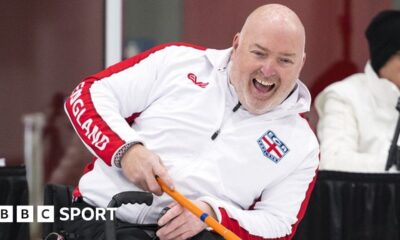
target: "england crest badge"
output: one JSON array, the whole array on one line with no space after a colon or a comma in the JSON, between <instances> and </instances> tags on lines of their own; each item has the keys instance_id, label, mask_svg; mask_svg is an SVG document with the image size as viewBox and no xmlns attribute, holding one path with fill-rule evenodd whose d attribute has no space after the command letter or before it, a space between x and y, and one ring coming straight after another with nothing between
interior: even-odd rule
<instances>
[{"instance_id":1,"label":"england crest badge","mask_svg":"<svg viewBox=\"0 0 400 240\"><path fill-rule=\"evenodd\" d=\"M259 146L264 156L265 156L274 162L277 163L289 152L289 150L285 143L278 138L275 133L270 130L269 129L266 133L257 140Z\"/></svg>"}]
</instances>

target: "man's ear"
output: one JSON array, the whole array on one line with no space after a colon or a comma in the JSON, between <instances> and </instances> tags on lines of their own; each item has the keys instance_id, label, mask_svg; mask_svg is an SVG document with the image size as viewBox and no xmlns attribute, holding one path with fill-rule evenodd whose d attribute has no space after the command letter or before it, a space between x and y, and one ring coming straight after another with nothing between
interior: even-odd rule
<instances>
[{"instance_id":1,"label":"man's ear","mask_svg":"<svg viewBox=\"0 0 400 240\"><path fill-rule=\"evenodd\" d=\"M302 62L301 69L302 69L305 63L306 59L306 54L304 51Z\"/></svg>"},{"instance_id":2,"label":"man's ear","mask_svg":"<svg viewBox=\"0 0 400 240\"><path fill-rule=\"evenodd\" d=\"M240 37L240 33L239 33L235 34L235 35L233 39L232 45L233 51L236 51L237 47L238 49Z\"/></svg>"}]
</instances>

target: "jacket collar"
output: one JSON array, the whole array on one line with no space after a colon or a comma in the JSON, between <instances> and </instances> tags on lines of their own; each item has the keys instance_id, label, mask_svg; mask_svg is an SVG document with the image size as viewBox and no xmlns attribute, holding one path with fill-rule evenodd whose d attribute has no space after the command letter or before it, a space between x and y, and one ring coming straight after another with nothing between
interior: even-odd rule
<instances>
[{"instance_id":1,"label":"jacket collar","mask_svg":"<svg viewBox=\"0 0 400 240\"><path fill-rule=\"evenodd\" d=\"M232 47L230 48L221 50L211 49L207 49L206 52L206 56L209 61L213 67L219 70L224 70L227 68L230 58L232 51Z\"/></svg>"},{"instance_id":2,"label":"jacket collar","mask_svg":"<svg viewBox=\"0 0 400 240\"><path fill-rule=\"evenodd\" d=\"M387 79L383 78L379 78L379 77L371 67L369 60L366 65L364 70L367 77L367 81L366 83L368 87L371 91L377 105L384 107L389 107L394 108L392 107L396 105L398 97L400 96L400 91L394 83Z\"/></svg>"}]
</instances>

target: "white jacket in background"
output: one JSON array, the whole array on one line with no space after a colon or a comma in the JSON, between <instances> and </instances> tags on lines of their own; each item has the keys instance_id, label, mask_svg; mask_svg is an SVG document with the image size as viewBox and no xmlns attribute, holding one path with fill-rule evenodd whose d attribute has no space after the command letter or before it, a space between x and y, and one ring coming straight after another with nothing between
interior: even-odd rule
<instances>
[{"instance_id":1,"label":"white jacket in background","mask_svg":"<svg viewBox=\"0 0 400 240\"><path fill-rule=\"evenodd\" d=\"M219 50L194 48L184 44L160 46L129 59L88 78L77 87L65 103L66 111L78 134L90 150L98 157L86 170L79 183L79 190L85 201L95 206L106 207L113 195L123 191L142 191L128 180L113 161L118 150L131 142L140 141L150 150L159 155L173 180L177 190L189 198L205 201L212 206L220 222L245 239L260 239L290 236L304 213L315 179L319 151L318 142L307 122L299 114L309 110L310 95L306 87L298 79L296 90L279 106L264 115L253 115L241 107L234 112L238 99L233 87L228 80L227 70L231 49ZM162 209L173 201L168 195L164 194L160 197L155 196L153 204L149 207L142 205L125 205L118 209L117 215L120 219L134 223L155 223ZM218 129L220 133L215 139L211 138Z\"/></svg>"},{"instance_id":2,"label":"white jacket in background","mask_svg":"<svg viewBox=\"0 0 400 240\"><path fill-rule=\"evenodd\" d=\"M321 149L320 170L330 170L356 172L385 172L385 167L391 142L399 114L395 107L400 93L395 84L388 80L379 78L368 62L365 68L365 72L355 74L341 81L332 84L322 91L317 97L315 103L319 118L317 129ZM390 170L394 172L394 167Z\"/></svg>"}]
</instances>

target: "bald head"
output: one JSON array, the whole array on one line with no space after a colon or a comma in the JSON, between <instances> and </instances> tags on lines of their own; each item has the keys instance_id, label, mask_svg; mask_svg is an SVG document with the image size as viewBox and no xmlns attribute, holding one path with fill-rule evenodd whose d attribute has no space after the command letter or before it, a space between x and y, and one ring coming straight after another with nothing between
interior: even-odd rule
<instances>
[{"instance_id":1,"label":"bald head","mask_svg":"<svg viewBox=\"0 0 400 240\"><path fill-rule=\"evenodd\" d=\"M284 101L296 86L296 81L305 62L305 33L303 25L297 15L291 10L283 5L275 4L270 4L259 7L249 15L244 24L240 33L236 34L233 40L230 69L229 72L230 80L234 87L241 103L250 113L257 114L262 114L272 110Z\"/></svg>"},{"instance_id":2,"label":"bald head","mask_svg":"<svg viewBox=\"0 0 400 240\"><path fill-rule=\"evenodd\" d=\"M257 8L249 15L244 24L241 31L241 36L245 37L247 33L255 29L265 28L269 28L276 29L282 31L289 31L297 35L304 52L305 46L305 32L304 27L302 23L297 14L287 7L283 5L277 4L268 4Z\"/></svg>"}]
</instances>

